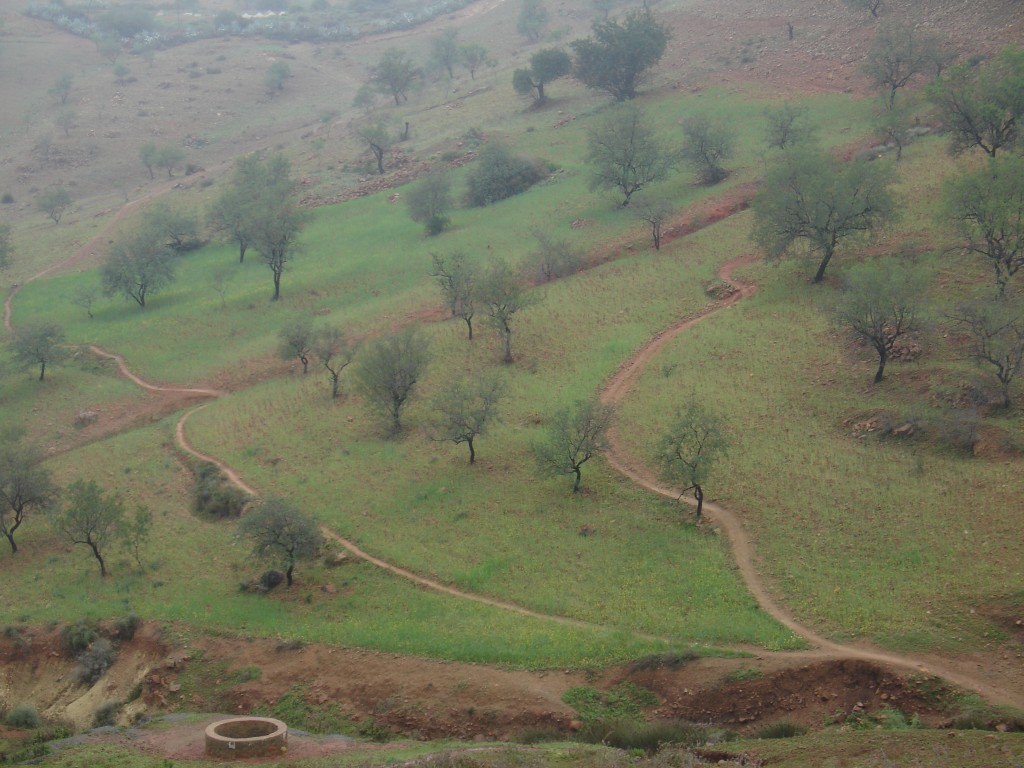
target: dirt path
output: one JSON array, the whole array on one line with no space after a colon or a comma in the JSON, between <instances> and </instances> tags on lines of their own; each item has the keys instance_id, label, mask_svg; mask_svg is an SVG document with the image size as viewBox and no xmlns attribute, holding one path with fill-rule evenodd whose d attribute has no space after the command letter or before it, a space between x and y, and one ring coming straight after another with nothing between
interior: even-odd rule
<instances>
[{"instance_id":1,"label":"dirt path","mask_svg":"<svg viewBox=\"0 0 1024 768\"><path fill-rule=\"evenodd\" d=\"M867 647L854 647L833 642L801 624L771 596L756 569L752 542L737 514L714 503L705 501L703 509L708 519L724 531L732 548L734 560L746 586L762 610L819 650L823 657L859 659L940 676L961 687L976 691L994 703L1024 708L1024 695L1019 691L1004 690L934 659L927 662L913 657L886 653ZM668 342L700 322L756 293L756 286L737 282L733 277L735 269L755 262L756 257L748 255L725 262L718 276L733 287L734 293L701 313L682 320L659 333L619 368L602 389L599 398L604 404L615 405L623 401L635 385L641 373ZM660 484L651 470L626 454L614 428L609 435L610 448L605 457L609 464L634 482L652 492L673 499L680 497L678 491ZM686 498L687 503L696 504L693 500Z\"/></svg>"}]
</instances>

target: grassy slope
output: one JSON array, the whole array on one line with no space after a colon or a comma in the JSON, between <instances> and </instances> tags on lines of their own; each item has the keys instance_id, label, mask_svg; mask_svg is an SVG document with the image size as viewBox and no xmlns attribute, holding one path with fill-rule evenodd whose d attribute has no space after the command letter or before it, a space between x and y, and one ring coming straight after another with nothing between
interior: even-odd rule
<instances>
[{"instance_id":1,"label":"grassy slope","mask_svg":"<svg viewBox=\"0 0 1024 768\"><path fill-rule=\"evenodd\" d=\"M354 397L331 407L322 381L275 380L217 402L190 421L190 438L203 450L223 456L263 491L291 494L333 527L372 551L423 573L548 611L690 641L791 645L789 635L753 608L717 539L678 523L678 510L637 492L599 464L586 467L587 496L569 498L565 482L533 480L529 448L545 415L558 405L592 394L615 367L653 332L705 304L700 287L727 258L750 249L743 215L656 253L644 251L542 289L546 300L516 322L520 364L507 373L513 384L505 422L481 446L483 464L470 472L461 451L430 445L419 431L429 416L422 403L409 409L412 434L400 444L380 441L377 426ZM722 469L721 495L749 515L766 569L800 615L835 632L866 633L896 644L949 645L992 629L977 621L961 622L964 605L997 592L999 571L1021 559L1001 512L1020 490L1016 467L927 454L922 476L910 451L849 440L836 425L851 411L875 407L862 393L866 365L851 371L792 266L757 273L761 295L691 332L656 362L622 416L641 456L657 423L680 397L695 390L732 419L737 446ZM519 148L556 160L563 169L553 182L491 209L455 212L455 229L428 242L399 206L377 196L318 211L277 306L268 304L269 272L253 257L238 267L229 246L208 248L181 261L178 282L144 311L118 301L103 304L89 323L64 299L94 272L34 282L15 299L15 324L43 314L66 325L70 339L116 348L143 376L182 383L201 381L273 348L280 323L295 313L325 314L354 334L380 332L437 300L425 272L431 250L461 248L483 261L492 252L519 261L531 248L530 229L540 227L592 248L641 229L606 196L588 193L582 159L587 117L604 106L593 96L559 84L561 106L576 106L580 120L555 130L553 113L523 113L494 91L467 101L461 124L497 125ZM37 593L6 608L5 617L60 618L88 603L98 614L126 609L218 628L240 626L262 635L286 630L304 637L454 657L541 664L610 660L640 651L637 643L533 623L421 592L360 566L339 574L310 571L308 584L331 579L346 588L328 610L239 596L233 585L252 570L227 530L188 518L186 485L161 444L170 440L167 422L55 460L66 479L88 472L154 506L175 545L152 576L96 582L80 551L73 562L55 553L42 526L25 531L38 555L0 559L0 573L45 561L32 575ZM734 88L695 95L661 94L644 100L666 132L681 116L706 108L740 127L741 149L730 184L756 177L763 166L759 138L762 103L750 89ZM484 333L469 351L457 326L430 326L436 361L424 385L425 394L442 382L446 369L495 365L494 337ZM925 236L936 179L949 170L938 141L920 143L930 162L903 166L914 207L905 235ZM843 95L807 99L827 143L862 135L869 107ZM64 376L62 413L122 391L109 380ZM5 406L35 427L44 408L21 374L4 373ZM723 191L693 189L685 173L660 187L681 206ZM965 485L982 517L962 540L947 533L958 524ZM225 309L209 285L213 271L233 270ZM954 564L983 550L988 557L970 574L958 574ZM454 146L451 126L427 150ZM186 579L203 589L163 591ZM533 633L518 644L500 639L519 631ZM577 217L593 223L580 231L567 229ZM423 126L444 118L425 109ZM194 574L195 561L209 563L209 573ZM596 528L596 536L579 537L583 524ZM940 525L922 525L922 510Z\"/></svg>"}]
</instances>

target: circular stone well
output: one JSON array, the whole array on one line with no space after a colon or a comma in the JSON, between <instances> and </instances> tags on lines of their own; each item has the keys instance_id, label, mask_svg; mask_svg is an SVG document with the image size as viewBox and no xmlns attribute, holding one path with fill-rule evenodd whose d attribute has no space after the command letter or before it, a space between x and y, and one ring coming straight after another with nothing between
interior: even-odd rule
<instances>
[{"instance_id":1,"label":"circular stone well","mask_svg":"<svg viewBox=\"0 0 1024 768\"><path fill-rule=\"evenodd\" d=\"M288 730L284 722L273 718L255 717L241 717L222 720L210 724L205 730L205 749L208 756L226 759L236 759L274 755L280 755L287 747Z\"/></svg>"}]
</instances>

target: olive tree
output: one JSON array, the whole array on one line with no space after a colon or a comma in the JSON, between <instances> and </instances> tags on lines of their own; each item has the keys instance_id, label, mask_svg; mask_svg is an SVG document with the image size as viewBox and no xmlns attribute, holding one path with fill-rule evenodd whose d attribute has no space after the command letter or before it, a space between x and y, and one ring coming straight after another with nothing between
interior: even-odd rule
<instances>
[{"instance_id":1,"label":"olive tree","mask_svg":"<svg viewBox=\"0 0 1024 768\"><path fill-rule=\"evenodd\" d=\"M241 519L237 531L239 537L250 540L253 548L252 553L257 560L268 561L285 569L286 582L289 587L293 585L293 572L298 561L316 558L323 546L323 535L315 519L301 511L289 501L278 498L268 498L259 502Z\"/></svg>"},{"instance_id":2,"label":"olive tree","mask_svg":"<svg viewBox=\"0 0 1024 768\"><path fill-rule=\"evenodd\" d=\"M951 137L951 152L958 154L977 146L993 158L1000 149L1011 147L1019 141L1021 122L1024 118L1024 49L1011 47L1004 50L993 60L978 66L965 62L953 67L944 75L938 78L928 89L929 98L939 111L944 131Z\"/></svg>"},{"instance_id":3,"label":"olive tree","mask_svg":"<svg viewBox=\"0 0 1024 768\"><path fill-rule=\"evenodd\" d=\"M698 183L702 185L713 185L725 179L729 174L722 164L732 156L735 144L735 131L724 121L714 120L704 115L696 115L685 120L683 124L683 141L680 153L683 160L696 170L698 178Z\"/></svg>"},{"instance_id":4,"label":"olive tree","mask_svg":"<svg viewBox=\"0 0 1024 768\"><path fill-rule=\"evenodd\" d=\"M892 168L880 162L840 162L818 149L796 148L785 153L771 166L761 189L752 202L754 217L752 239L767 252L768 258L778 258L790 251L797 242L803 242L820 260L812 282L820 283L831 260L840 244L865 238L896 216L896 202L891 189L894 179Z\"/></svg>"},{"instance_id":5,"label":"olive tree","mask_svg":"<svg viewBox=\"0 0 1024 768\"><path fill-rule=\"evenodd\" d=\"M985 165L953 179L946 184L941 219L952 223L956 231L964 239L964 249L985 259L991 267L999 296L1004 296L1009 282L1024 265L1024 158L1005 154L991 160Z\"/></svg>"},{"instance_id":6,"label":"olive tree","mask_svg":"<svg viewBox=\"0 0 1024 768\"><path fill-rule=\"evenodd\" d=\"M951 318L968 335L967 356L980 367L990 370L999 383L1002 407L1011 406L1010 386L1024 368L1024 305L1017 299L1013 300L981 302L960 306Z\"/></svg>"},{"instance_id":7,"label":"olive tree","mask_svg":"<svg viewBox=\"0 0 1024 768\"><path fill-rule=\"evenodd\" d=\"M558 410L552 417L548 426L546 439L537 443L534 447L539 469L543 474L556 475L572 475L574 479L572 492L577 493L580 489L583 465L591 459L605 451L609 445L607 435L613 416L613 409L595 400L578 401L571 407Z\"/></svg>"},{"instance_id":8,"label":"olive tree","mask_svg":"<svg viewBox=\"0 0 1024 768\"><path fill-rule=\"evenodd\" d=\"M64 331L59 325L49 322L39 322L18 327L14 332L11 342L11 348L16 361L26 368L39 368L39 382L45 381L46 366L58 363L67 358L68 354L64 346Z\"/></svg>"},{"instance_id":9,"label":"olive tree","mask_svg":"<svg viewBox=\"0 0 1024 768\"><path fill-rule=\"evenodd\" d=\"M882 24L878 30L861 69L883 93L886 107L890 110L894 108L897 91L905 86L918 76L932 69L943 48L943 42L936 36L922 31L911 24L899 20Z\"/></svg>"},{"instance_id":10,"label":"olive tree","mask_svg":"<svg viewBox=\"0 0 1024 768\"><path fill-rule=\"evenodd\" d=\"M809 123L806 107L787 102L777 107L770 107L765 109L766 141L768 148L786 149L795 145L804 143L814 137L814 126Z\"/></svg>"},{"instance_id":11,"label":"olive tree","mask_svg":"<svg viewBox=\"0 0 1024 768\"><path fill-rule=\"evenodd\" d=\"M410 327L397 334L381 339L367 345L362 354L356 372L357 387L370 405L384 414L390 421L390 436L397 436L402 430L401 415L429 363L430 358L428 340Z\"/></svg>"},{"instance_id":12,"label":"olive tree","mask_svg":"<svg viewBox=\"0 0 1024 768\"><path fill-rule=\"evenodd\" d=\"M645 114L639 107L631 104L617 107L592 126L587 133L588 154L587 160L591 167L590 189L616 189L623 195L622 206L627 206L632 196L650 184L665 179L677 164L678 153L658 138L648 124Z\"/></svg>"},{"instance_id":13,"label":"olive tree","mask_svg":"<svg viewBox=\"0 0 1024 768\"><path fill-rule=\"evenodd\" d=\"M832 310L833 321L840 327L846 330L856 339L872 347L878 356L878 366L874 378L876 384L882 381L886 364L900 338L919 329L922 303L926 282L920 270L909 265L888 262L865 262L852 266L845 274L845 288L838 298Z\"/></svg>"},{"instance_id":14,"label":"olive tree","mask_svg":"<svg viewBox=\"0 0 1024 768\"><path fill-rule=\"evenodd\" d=\"M465 254L460 252L453 252L448 255L432 254L432 269L427 273L437 281L445 306L449 309L451 317L458 317L466 323L469 341L473 340L473 319L475 312L475 299L478 280L478 271L475 265L467 260Z\"/></svg>"},{"instance_id":15,"label":"olive tree","mask_svg":"<svg viewBox=\"0 0 1024 768\"><path fill-rule=\"evenodd\" d=\"M308 365L314 342L314 334L311 320L306 316L294 318L286 323L279 331L278 344L278 356L286 361L296 357L301 363L303 375L308 372Z\"/></svg>"},{"instance_id":16,"label":"olive tree","mask_svg":"<svg viewBox=\"0 0 1024 768\"><path fill-rule=\"evenodd\" d=\"M538 42L549 19L549 13L541 0L522 0L519 14L517 18L517 31L532 43Z\"/></svg>"},{"instance_id":17,"label":"olive tree","mask_svg":"<svg viewBox=\"0 0 1024 768\"><path fill-rule=\"evenodd\" d=\"M621 21L614 19L594 20L592 27L592 36L571 42L575 55L574 76L589 88L606 91L619 102L636 98L639 87L664 54L670 35L668 27L659 23L646 8L628 12Z\"/></svg>"},{"instance_id":18,"label":"olive tree","mask_svg":"<svg viewBox=\"0 0 1024 768\"><path fill-rule=\"evenodd\" d=\"M397 134L391 121L383 117L379 117L373 121L364 124L356 129L358 136L366 143L372 154L376 163L379 175L384 175L384 156L397 140Z\"/></svg>"},{"instance_id":19,"label":"olive tree","mask_svg":"<svg viewBox=\"0 0 1024 768\"><path fill-rule=\"evenodd\" d=\"M44 454L39 450L24 443L19 435L7 432L0 436L0 532L8 541L12 554L17 553L18 549L14 534L31 514L45 511L56 496L56 489L50 472L43 465Z\"/></svg>"},{"instance_id":20,"label":"olive tree","mask_svg":"<svg viewBox=\"0 0 1024 768\"><path fill-rule=\"evenodd\" d=\"M663 230L666 223L670 221L674 208L668 200L644 197L634 200L631 209L635 217L649 226L654 250L660 250Z\"/></svg>"},{"instance_id":21,"label":"olive tree","mask_svg":"<svg viewBox=\"0 0 1024 768\"><path fill-rule=\"evenodd\" d=\"M476 462L475 440L485 434L488 428L498 417L497 409L506 389L503 381L493 376L480 375L468 380L454 379L441 388L430 402L435 415L431 428L433 439L440 442L465 443L468 448L470 465Z\"/></svg>"},{"instance_id":22,"label":"olive tree","mask_svg":"<svg viewBox=\"0 0 1024 768\"><path fill-rule=\"evenodd\" d=\"M317 357L327 373L331 386L331 399L337 399L339 395L340 377L344 369L351 363L357 347L349 341L341 330L333 326L319 329L314 335L312 351Z\"/></svg>"},{"instance_id":23,"label":"olive tree","mask_svg":"<svg viewBox=\"0 0 1024 768\"><path fill-rule=\"evenodd\" d=\"M300 208L292 199L262 200L254 221L252 235L252 244L272 273L274 290L271 301L280 300L282 275L289 263L293 261L299 250L298 239L300 232L309 219L308 212Z\"/></svg>"},{"instance_id":24,"label":"olive tree","mask_svg":"<svg viewBox=\"0 0 1024 768\"><path fill-rule=\"evenodd\" d=\"M72 201L70 193L62 187L58 187L43 193L37 199L37 207L40 211L45 213L52 219L55 224L59 224L63 215L71 205Z\"/></svg>"},{"instance_id":25,"label":"olive tree","mask_svg":"<svg viewBox=\"0 0 1024 768\"><path fill-rule=\"evenodd\" d=\"M377 64L370 68L368 83L371 87L381 93L390 95L393 99L396 106L407 100L409 91L412 86L421 76L420 69L416 66L407 53L397 48L389 48L382 55Z\"/></svg>"},{"instance_id":26,"label":"olive tree","mask_svg":"<svg viewBox=\"0 0 1024 768\"><path fill-rule=\"evenodd\" d=\"M170 284L174 280L173 252L149 231L139 229L120 236L110 248L107 259L101 267L101 281L104 293L108 296L118 294L135 301L141 309L145 309L147 300L153 295Z\"/></svg>"},{"instance_id":27,"label":"olive tree","mask_svg":"<svg viewBox=\"0 0 1024 768\"><path fill-rule=\"evenodd\" d=\"M433 65L445 71L450 79L454 78L454 67L460 61L461 48L458 41L458 30L454 28L446 28L430 39L430 60Z\"/></svg>"},{"instance_id":28,"label":"olive tree","mask_svg":"<svg viewBox=\"0 0 1024 768\"><path fill-rule=\"evenodd\" d=\"M514 270L503 260L496 260L479 280L476 297L487 316L488 323L498 331L501 337L503 346L503 362L510 365L514 360L512 353L512 321L516 314L535 303L536 299L526 291Z\"/></svg>"},{"instance_id":29,"label":"olive tree","mask_svg":"<svg viewBox=\"0 0 1024 768\"><path fill-rule=\"evenodd\" d=\"M454 205L451 192L451 178L442 172L435 172L429 174L411 187L406 194L405 198L411 218L418 223L423 223L429 237L441 234L450 222L448 214Z\"/></svg>"},{"instance_id":30,"label":"olive tree","mask_svg":"<svg viewBox=\"0 0 1024 768\"><path fill-rule=\"evenodd\" d=\"M704 498L704 486L716 461L728 450L728 444L720 419L696 403L691 402L677 411L659 440L657 457L662 479L680 489L680 499L688 491L693 490L696 503L695 518L701 520Z\"/></svg>"},{"instance_id":31,"label":"olive tree","mask_svg":"<svg viewBox=\"0 0 1024 768\"><path fill-rule=\"evenodd\" d=\"M64 491L62 503L51 510L51 522L57 533L73 544L80 544L88 547L99 564L101 577L107 576L107 572L104 551L122 536L122 529L125 523L125 509L123 500L118 493L107 493L94 481L77 480Z\"/></svg>"},{"instance_id":32,"label":"olive tree","mask_svg":"<svg viewBox=\"0 0 1024 768\"><path fill-rule=\"evenodd\" d=\"M570 57L565 51L557 48L549 48L534 53L531 57L529 68L515 70L513 76L513 86L515 91L521 95L528 96L532 95L534 99L534 106L542 106L547 100L547 95L545 91L545 85L557 79L567 76L571 72L572 64Z\"/></svg>"}]
</instances>

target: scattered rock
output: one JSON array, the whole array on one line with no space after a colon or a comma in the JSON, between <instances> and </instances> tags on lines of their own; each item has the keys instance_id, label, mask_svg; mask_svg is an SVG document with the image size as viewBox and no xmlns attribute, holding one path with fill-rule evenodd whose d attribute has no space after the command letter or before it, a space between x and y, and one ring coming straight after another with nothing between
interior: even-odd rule
<instances>
[{"instance_id":1,"label":"scattered rock","mask_svg":"<svg viewBox=\"0 0 1024 768\"><path fill-rule=\"evenodd\" d=\"M79 412L75 420L75 426L79 428L83 428L94 423L98 420L99 414L95 411L87 410Z\"/></svg>"}]
</instances>

